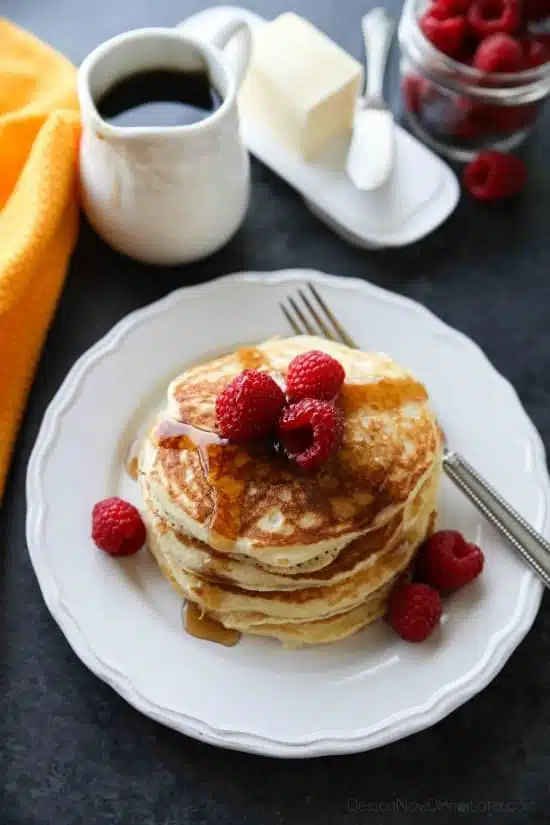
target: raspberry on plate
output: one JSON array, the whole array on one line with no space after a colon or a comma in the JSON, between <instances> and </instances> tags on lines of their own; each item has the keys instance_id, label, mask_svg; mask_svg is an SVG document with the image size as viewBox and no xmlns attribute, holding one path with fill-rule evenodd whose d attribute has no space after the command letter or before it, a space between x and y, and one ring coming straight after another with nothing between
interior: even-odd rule
<instances>
[{"instance_id":1,"label":"raspberry on plate","mask_svg":"<svg viewBox=\"0 0 550 825\"><path fill-rule=\"evenodd\" d=\"M439 623L442 611L442 605L439 592L426 584L405 582L397 585L390 594L388 617L391 624L395 631L406 641L417 643L424 641Z\"/></svg>"},{"instance_id":2,"label":"raspberry on plate","mask_svg":"<svg viewBox=\"0 0 550 825\"><path fill-rule=\"evenodd\" d=\"M524 186L526 179L526 167L521 159L512 155L491 150L481 151L472 161L466 165L463 174L464 186L472 196L479 200L489 202L511 197L517 195Z\"/></svg>"},{"instance_id":3,"label":"raspberry on plate","mask_svg":"<svg viewBox=\"0 0 550 825\"><path fill-rule=\"evenodd\" d=\"M512 34L518 31L521 25L521 8L519 0L475 0L468 10L467 18L470 28L477 37L482 40L494 34Z\"/></svg>"},{"instance_id":4,"label":"raspberry on plate","mask_svg":"<svg viewBox=\"0 0 550 825\"><path fill-rule=\"evenodd\" d=\"M513 73L524 69L524 54L520 43L514 38L506 34L495 34L486 38L478 47L474 56L474 67L483 72L492 73Z\"/></svg>"},{"instance_id":5,"label":"raspberry on plate","mask_svg":"<svg viewBox=\"0 0 550 825\"><path fill-rule=\"evenodd\" d=\"M317 399L308 398L289 405L284 409L278 423L278 437L288 457L304 469L309 470L316 468L327 460L332 452L340 443L343 431L343 416L340 410L331 403Z\"/></svg>"},{"instance_id":6,"label":"raspberry on plate","mask_svg":"<svg viewBox=\"0 0 550 825\"><path fill-rule=\"evenodd\" d=\"M274 430L280 413L285 403L284 392L268 373L253 369L244 371L230 382L216 398L216 417L218 430L221 436L237 442L244 442L268 436Z\"/></svg>"},{"instance_id":7,"label":"raspberry on plate","mask_svg":"<svg viewBox=\"0 0 550 825\"><path fill-rule=\"evenodd\" d=\"M468 31L468 25L465 17L461 15L448 16L446 8L436 3L425 12L420 19L419 24L424 35L435 47L448 56L455 57L462 51Z\"/></svg>"},{"instance_id":8,"label":"raspberry on plate","mask_svg":"<svg viewBox=\"0 0 550 825\"><path fill-rule=\"evenodd\" d=\"M95 504L92 513L92 539L100 549L113 556L125 556L134 554L144 545L146 538L146 529L140 514L136 507L130 503L117 497L110 497Z\"/></svg>"},{"instance_id":9,"label":"raspberry on plate","mask_svg":"<svg viewBox=\"0 0 550 825\"><path fill-rule=\"evenodd\" d=\"M481 550L477 545L467 542L459 531L446 530L435 533L424 542L417 556L416 565L417 574L426 583L440 590L449 591L457 590L477 578L483 570L484 564L484 556Z\"/></svg>"},{"instance_id":10,"label":"raspberry on plate","mask_svg":"<svg viewBox=\"0 0 550 825\"><path fill-rule=\"evenodd\" d=\"M345 372L341 364L335 359L326 353L316 350L311 350L295 357L289 364L286 380L287 384L287 395L290 400L298 400L304 398L317 398L323 400L332 400L338 395L345 378Z\"/></svg>"}]
</instances>

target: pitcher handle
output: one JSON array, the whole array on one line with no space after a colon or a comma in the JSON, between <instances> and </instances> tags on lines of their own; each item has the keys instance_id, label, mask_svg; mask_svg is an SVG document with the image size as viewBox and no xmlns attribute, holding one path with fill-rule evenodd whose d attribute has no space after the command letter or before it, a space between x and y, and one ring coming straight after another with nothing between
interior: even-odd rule
<instances>
[{"instance_id":1,"label":"pitcher handle","mask_svg":"<svg viewBox=\"0 0 550 825\"><path fill-rule=\"evenodd\" d=\"M250 27L246 21L239 19L229 21L220 27L209 40L212 45L225 53L227 59L230 64L235 77L237 89L239 88L245 76L249 63L252 51L252 37ZM227 47L232 39L238 32L240 35L236 40L234 50L228 51Z\"/></svg>"}]
</instances>

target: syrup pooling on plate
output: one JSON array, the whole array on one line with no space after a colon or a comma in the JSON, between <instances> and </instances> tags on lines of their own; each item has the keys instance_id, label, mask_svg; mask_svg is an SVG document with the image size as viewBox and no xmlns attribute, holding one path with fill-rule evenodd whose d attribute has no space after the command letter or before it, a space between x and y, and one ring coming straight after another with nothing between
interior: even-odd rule
<instances>
[{"instance_id":1,"label":"syrup pooling on plate","mask_svg":"<svg viewBox=\"0 0 550 825\"><path fill-rule=\"evenodd\" d=\"M238 631L224 627L221 623L206 614L193 602L188 601L183 605L183 621L185 630L191 635L199 639L210 641L227 646L233 646L239 642L242 634Z\"/></svg>"},{"instance_id":2,"label":"syrup pooling on plate","mask_svg":"<svg viewBox=\"0 0 550 825\"><path fill-rule=\"evenodd\" d=\"M195 451L198 455L202 470L214 495L214 508L209 527L209 543L213 548L223 551L231 550L234 546L239 533L245 489L250 470L251 456L244 447L231 443L214 432L199 428L187 423L173 420L164 420L157 426L155 436L160 446L170 449Z\"/></svg>"}]
</instances>

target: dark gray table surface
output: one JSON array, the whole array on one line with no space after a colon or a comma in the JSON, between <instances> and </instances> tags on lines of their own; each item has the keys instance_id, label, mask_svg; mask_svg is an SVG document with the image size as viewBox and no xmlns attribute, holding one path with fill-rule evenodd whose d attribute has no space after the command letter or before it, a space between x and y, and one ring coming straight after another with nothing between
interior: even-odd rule
<instances>
[{"instance_id":1,"label":"dark gray table surface","mask_svg":"<svg viewBox=\"0 0 550 825\"><path fill-rule=\"evenodd\" d=\"M543 822L550 813L550 600L546 597L532 631L490 687L434 728L372 753L306 761L280 761L218 750L178 735L141 716L82 666L45 608L26 552L24 483L28 458L46 407L74 360L126 313L178 287L237 270L309 266L345 276L359 276L415 298L477 341L498 368L511 380L549 447L550 443L550 166L547 151L550 135L550 106L526 152L531 172L528 188L519 202L489 210L464 198L453 217L429 239L401 251L362 252L345 245L308 213L296 194L260 163L253 163L253 201L243 228L227 248L208 261L186 268L157 271L116 256L84 225L61 303L37 374L17 448L0 519L3 548L0 605L0 825L69 825L119 823L134 825L274 823L347 823L484 822L491 813L498 823ZM77 63L104 38L129 28L153 24L174 24L204 4L191 0L0 0L0 11L57 47ZM298 0L292 7L315 22L350 51L362 58L358 19L374 0ZM285 9L283 0L253 0L248 6L271 17ZM397 106L397 66L395 55L387 89ZM401 3L390 0L388 4L396 13Z\"/></svg>"}]
</instances>

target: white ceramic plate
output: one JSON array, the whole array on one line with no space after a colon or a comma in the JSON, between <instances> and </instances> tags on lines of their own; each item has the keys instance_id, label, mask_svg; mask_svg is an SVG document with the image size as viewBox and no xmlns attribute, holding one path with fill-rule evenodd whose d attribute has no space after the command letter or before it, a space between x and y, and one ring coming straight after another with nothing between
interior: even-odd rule
<instances>
[{"instance_id":1,"label":"white ceramic plate","mask_svg":"<svg viewBox=\"0 0 550 825\"><path fill-rule=\"evenodd\" d=\"M268 166L302 195L311 211L337 234L350 243L368 249L403 246L417 241L436 229L454 211L460 195L458 183L453 171L437 155L400 127L396 126L395 165L389 181L376 192L361 192L353 186L346 173L345 166L349 141L336 142L323 157L309 164L296 153L282 144L273 128L260 116L259 101L247 91L246 84L239 97L242 137L250 152ZM206 8L182 22L179 27L185 32L207 40L227 21L236 17L246 20L253 29L265 24L265 19L250 11L236 6Z\"/></svg>"},{"instance_id":2,"label":"white ceramic plate","mask_svg":"<svg viewBox=\"0 0 550 825\"><path fill-rule=\"evenodd\" d=\"M221 746L277 756L298 757L365 750L390 742L433 724L480 690L496 675L534 621L543 587L457 491L445 482L441 494L440 525L457 528L481 544L487 556L486 570L479 580L446 601L443 626L428 642L417 646L402 643L382 620L346 642L303 651L287 651L269 640L246 638L233 649L187 637L182 628L180 599L158 571L147 551L125 560L112 560L93 547L89 534L91 508L97 500L115 493L137 502L137 489L123 468L132 439L160 404L167 381L184 367L220 351L288 332L277 302L308 280L315 281L329 304L364 349L384 350L412 369L426 382L450 439L538 530L547 530L549 489L542 444L510 385L492 367L477 346L417 304L357 280L332 277L299 269L271 274L247 273L180 290L123 320L75 364L46 413L27 471L28 546L44 599L76 653L89 668L143 713L186 734Z\"/></svg>"}]
</instances>

